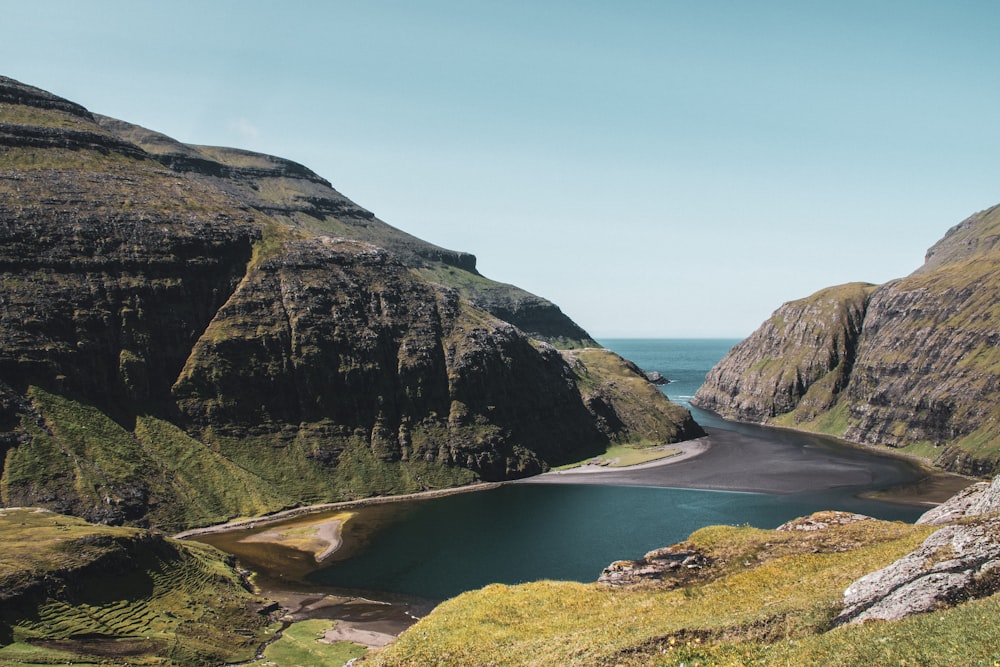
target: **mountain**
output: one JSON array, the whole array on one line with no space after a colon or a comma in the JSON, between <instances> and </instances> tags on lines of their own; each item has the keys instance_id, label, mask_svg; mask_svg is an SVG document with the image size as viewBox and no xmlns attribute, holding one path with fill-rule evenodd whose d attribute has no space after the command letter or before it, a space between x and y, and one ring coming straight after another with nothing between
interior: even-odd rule
<instances>
[{"instance_id":1,"label":"mountain","mask_svg":"<svg viewBox=\"0 0 1000 667\"><path fill-rule=\"evenodd\" d=\"M647 444L688 438L702 433L687 411L669 402L635 366L600 348L550 302L479 276L473 256L435 247L391 227L349 201L313 172L288 160L230 149L188 146L139 127L93 114L71 101L3 77L0 81L0 455L3 504L41 506L104 523L131 523L173 530L305 504L524 476L602 451L612 442Z\"/></svg>"},{"instance_id":2,"label":"mountain","mask_svg":"<svg viewBox=\"0 0 1000 667\"><path fill-rule=\"evenodd\" d=\"M691 404L731 418L830 433L858 443L887 446L920 455L951 471L979 475L994 473L1000 465L1000 205L975 214L953 228L928 251L924 265L909 276L880 285L850 284L823 290L807 298L785 304L751 336L737 345L709 374Z\"/></svg>"}]
</instances>

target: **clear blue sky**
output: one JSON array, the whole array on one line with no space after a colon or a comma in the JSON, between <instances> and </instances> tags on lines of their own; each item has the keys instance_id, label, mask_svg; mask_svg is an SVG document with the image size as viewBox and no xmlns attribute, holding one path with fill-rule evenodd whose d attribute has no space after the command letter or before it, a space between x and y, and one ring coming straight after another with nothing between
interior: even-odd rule
<instances>
[{"instance_id":1,"label":"clear blue sky","mask_svg":"<svg viewBox=\"0 0 1000 667\"><path fill-rule=\"evenodd\" d=\"M844 281L900 278L921 264L925 249L966 216L1000 201L1000 1L729 1L447 0L338 2L33 0L3 4L0 73L69 98L92 110L156 129L185 142L233 146L276 154L304 163L385 221L439 245L476 253L482 273L550 298L596 337L742 337L783 302Z\"/></svg>"}]
</instances>

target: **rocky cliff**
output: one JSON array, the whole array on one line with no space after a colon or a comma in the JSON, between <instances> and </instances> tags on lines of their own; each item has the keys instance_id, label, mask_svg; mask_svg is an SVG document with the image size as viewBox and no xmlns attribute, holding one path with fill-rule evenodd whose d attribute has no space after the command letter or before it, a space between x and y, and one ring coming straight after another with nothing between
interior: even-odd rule
<instances>
[{"instance_id":1,"label":"rocky cliff","mask_svg":"<svg viewBox=\"0 0 1000 667\"><path fill-rule=\"evenodd\" d=\"M610 442L665 442L701 434L688 414L646 383L639 370L604 349L559 350L547 341L569 346L590 344L590 337L545 301L477 275L473 256L438 248L393 229L345 198L309 170L288 160L227 149L186 146L161 135L91 113L77 105L12 80L0 79L0 455L4 504L40 505L103 522L136 522L176 529L308 503L523 476L600 451Z\"/></svg>"},{"instance_id":2,"label":"rocky cliff","mask_svg":"<svg viewBox=\"0 0 1000 667\"><path fill-rule=\"evenodd\" d=\"M285 159L231 148L186 145L161 134L113 118L94 116L101 127L128 143L140 147L152 158L176 172L191 175L218 188L252 208L290 227L318 234L332 234L370 243L389 250L394 256L428 280L455 289L478 307L518 327L532 337L566 348L594 347L598 344L552 302L510 285L496 282L481 275L476 268L476 257L470 253L453 251L431 244L387 224L334 189L330 183L304 166Z\"/></svg>"},{"instance_id":3,"label":"rocky cliff","mask_svg":"<svg viewBox=\"0 0 1000 667\"><path fill-rule=\"evenodd\" d=\"M731 418L822 431L861 443L900 448L925 457L952 471L985 475L996 469L1000 460L1000 322L1000 206L976 214L955 227L929 251L924 266L907 277L877 287L857 284L833 288L785 305L714 368L691 403Z\"/></svg>"}]
</instances>

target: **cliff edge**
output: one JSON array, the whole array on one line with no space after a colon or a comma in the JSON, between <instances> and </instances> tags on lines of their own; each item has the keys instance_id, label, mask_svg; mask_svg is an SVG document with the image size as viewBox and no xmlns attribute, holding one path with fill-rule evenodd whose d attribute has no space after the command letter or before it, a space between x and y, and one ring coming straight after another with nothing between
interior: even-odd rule
<instances>
[{"instance_id":1,"label":"cliff edge","mask_svg":"<svg viewBox=\"0 0 1000 667\"><path fill-rule=\"evenodd\" d=\"M1000 205L975 214L958 225L928 251L925 264L909 276L878 286L854 284L823 290L807 298L785 304L752 335L734 348L710 373L691 403L729 418L825 432L856 442L897 448L930 459L943 468L960 473L986 475L996 471L1000 462L1000 215Z\"/></svg>"}]
</instances>

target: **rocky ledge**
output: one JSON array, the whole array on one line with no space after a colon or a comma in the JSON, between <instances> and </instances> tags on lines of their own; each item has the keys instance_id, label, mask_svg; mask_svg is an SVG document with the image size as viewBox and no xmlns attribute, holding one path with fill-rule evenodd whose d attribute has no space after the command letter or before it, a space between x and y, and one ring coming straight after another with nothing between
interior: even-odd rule
<instances>
[{"instance_id":1,"label":"rocky ledge","mask_svg":"<svg viewBox=\"0 0 1000 667\"><path fill-rule=\"evenodd\" d=\"M991 484L981 483L968 488L945 503L922 516L918 523L930 525L944 525L926 539L920 547L887 567L863 577L847 588L844 594L844 607L836 620L837 624L858 623L870 620L898 620L917 613L932 611L969 600L988 596L1000 590L1000 495L1000 477Z\"/></svg>"}]
</instances>

